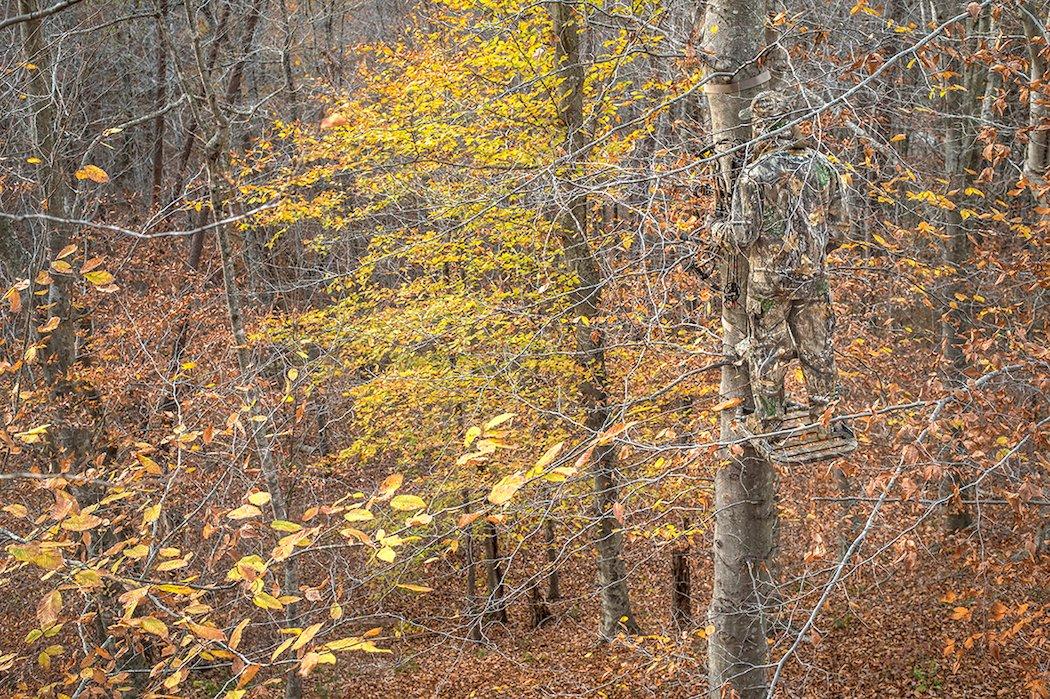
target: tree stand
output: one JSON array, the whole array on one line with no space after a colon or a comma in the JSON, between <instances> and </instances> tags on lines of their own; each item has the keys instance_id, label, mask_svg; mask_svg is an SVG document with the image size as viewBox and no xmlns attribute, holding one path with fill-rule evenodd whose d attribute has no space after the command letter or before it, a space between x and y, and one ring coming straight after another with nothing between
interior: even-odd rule
<instances>
[{"instance_id":1,"label":"tree stand","mask_svg":"<svg viewBox=\"0 0 1050 699\"><path fill-rule=\"evenodd\" d=\"M834 422L828 427L812 422L810 411L800 407L792 407L787 412L783 421L774 433L770 434L763 431L752 416L740 420L740 431L760 454L771 461L787 464L799 464L831 460L847 455L857 448L858 442L852 429L843 421Z\"/></svg>"}]
</instances>

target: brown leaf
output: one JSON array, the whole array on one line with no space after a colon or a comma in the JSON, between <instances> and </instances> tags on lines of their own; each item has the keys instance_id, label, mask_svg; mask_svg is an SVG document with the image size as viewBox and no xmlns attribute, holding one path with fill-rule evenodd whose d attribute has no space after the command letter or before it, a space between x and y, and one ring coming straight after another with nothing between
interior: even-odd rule
<instances>
[{"instance_id":1,"label":"brown leaf","mask_svg":"<svg viewBox=\"0 0 1050 699\"><path fill-rule=\"evenodd\" d=\"M40 601L37 608L37 616L40 623L40 628L45 630L55 625L58 619L63 603L61 592L56 589L44 596Z\"/></svg>"}]
</instances>

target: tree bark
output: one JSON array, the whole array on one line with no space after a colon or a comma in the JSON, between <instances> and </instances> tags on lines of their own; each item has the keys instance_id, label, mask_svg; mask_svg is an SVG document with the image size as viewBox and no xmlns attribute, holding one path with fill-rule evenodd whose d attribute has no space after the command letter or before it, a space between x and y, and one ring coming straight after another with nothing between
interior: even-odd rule
<instances>
[{"instance_id":1,"label":"tree bark","mask_svg":"<svg viewBox=\"0 0 1050 699\"><path fill-rule=\"evenodd\" d=\"M962 213L963 209L976 209L979 205L968 192L978 160L977 122L984 109L988 69L980 62L965 63L962 56L973 55L982 42L988 41L993 27L990 8L985 8L978 16L967 18L959 40L959 55L952 58L953 68L961 77L966 90L947 90L945 94L944 145L944 170L951 189L961 192L953 208L945 212L945 228L944 261L952 272L944 289L941 325L945 382L959 387L966 379L965 345L972 326L971 310L967 290L970 286L967 275L972 270L973 244L969 230ZM953 468L947 472L940 486L941 494L950 494L958 490L961 496L953 498L946 509L944 523L947 531L954 532L970 527L973 520L969 507L963 503L971 491L964 474ZM937 7L941 22L959 13L961 5L950 0L941 0Z\"/></svg>"},{"instance_id":2,"label":"tree bark","mask_svg":"<svg viewBox=\"0 0 1050 699\"><path fill-rule=\"evenodd\" d=\"M486 615L489 620L506 624L508 620L505 601L505 593L504 574L498 547L498 531L495 524L487 521L484 526L485 537L484 542L486 558L485 564L488 587L488 596L486 606Z\"/></svg>"},{"instance_id":3,"label":"tree bark","mask_svg":"<svg viewBox=\"0 0 1050 699\"><path fill-rule=\"evenodd\" d=\"M1029 96L1029 130L1024 172L1031 185L1038 206L1041 210L1039 217L1044 222L1050 220L1050 191L1046 179L1047 173L1050 168L1050 130L1046 127L1050 118L1050 99L1045 92L1048 75L1046 28L1050 21L1050 9L1044 5L1041 10L1036 8L1039 3L1025 2L1019 5L1022 22L1028 42L1029 56L1029 82L1031 89Z\"/></svg>"},{"instance_id":4,"label":"tree bark","mask_svg":"<svg viewBox=\"0 0 1050 699\"><path fill-rule=\"evenodd\" d=\"M164 31L162 24L167 21L168 11L168 0L159 0L158 4L157 27L157 49L155 80L154 102L155 108L158 112L154 120L154 127L152 157L152 175L151 208L156 209L161 203L164 166L164 143L166 123L166 115L161 112L167 98L167 51L162 38Z\"/></svg>"},{"instance_id":5,"label":"tree bark","mask_svg":"<svg viewBox=\"0 0 1050 699\"><path fill-rule=\"evenodd\" d=\"M586 194L573 189L556 222L561 238L566 261L576 276L576 285L570 294L575 325L576 360L582 372L580 393L586 428L593 437L600 435L610 423L604 337L596 320L600 315L602 279L599 264L587 236L588 204ZM613 510L619 502L620 477L613 445L603 445L595 449L592 462L597 526L598 583L601 603L600 636L609 640L621 632L635 633L639 631L631 606L628 592L626 566L623 559L623 529ZM558 107L560 119L565 130L565 148L570 164L578 161L586 145L583 112L584 67L581 46L583 2L564 1L551 4L556 44L556 64L562 81Z\"/></svg>"},{"instance_id":6,"label":"tree bark","mask_svg":"<svg viewBox=\"0 0 1050 699\"><path fill-rule=\"evenodd\" d=\"M776 515L774 470L748 442L740 442L718 469L715 484L714 583L708 619L716 631L709 637L708 652L709 695L716 698L731 692L742 699L766 697L769 654L766 637L767 598L770 591L770 565L774 550ZM711 0L707 3L702 38L703 48L711 58L708 68L715 73L728 73L738 83L761 73L757 60L764 43L765 0ZM763 86L759 84L743 90L708 92L707 99L715 150L724 154L719 160L717 209L725 212L741 165L741 152L725 153L750 137L750 126L740 120L739 112ZM723 353L734 357L738 343L745 339L747 323L742 302L747 292L747 260L737 251L726 250L721 272L725 295L722 307ZM753 410L747 366L728 365L722 368L720 400L741 399L743 410ZM740 439L733 410L721 412L720 437L725 444ZM728 78L711 78L726 83Z\"/></svg>"},{"instance_id":7,"label":"tree bark","mask_svg":"<svg viewBox=\"0 0 1050 699\"><path fill-rule=\"evenodd\" d=\"M557 567L558 555L554 520L549 513L544 522L546 555L548 568L547 581L547 589L546 600L551 601L561 600L560 583L560 575Z\"/></svg>"},{"instance_id":8,"label":"tree bark","mask_svg":"<svg viewBox=\"0 0 1050 699\"><path fill-rule=\"evenodd\" d=\"M27 101L32 114L32 145L37 157L41 160L37 167L41 209L52 216L62 218L67 217L67 185L63 176L58 145L55 106L58 102L52 92L52 75L54 63L49 46L45 39L43 23L38 15L22 23L23 44L26 62L36 66L30 73ZM76 350L75 320L72 316L71 285L69 275L53 274L53 281L48 288L49 315L59 317L62 321L48 336L46 352L46 372L52 379L64 376L74 362ZM44 220L40 225L52 260L70 241L68 225ZM19 11L25 15L34 15L38 10L36 0L19 0Z\"/></svg>"},{"instance_id":9,"label":"tree bark","mask_svg":"<svg viewBox=\"0 0 1050 699\"><path fill-rule=\"evenodd\" d=\"M466 613L469 627L468 638L475 642L480 642L482 638L482 616L478 608L477 581L477 568L474 553L473 530L473 522L464 527L463 540L464 557L466 572ZM464 514L469 514L470 490L464 487L462 494Z\"/></svg>"},{"instance_id":10,"label":"tree bark","mask_svg":"<svg viewBox=\"0 0 1050 699\"><path fill-rule=\"evenodd\" d=\"M671 555L672 583L672 621L679 630L686 630L693 625L691 600L692 600L691 578L689 562L689 547L687 542L674 548Z\"/></svg>"}]
</instances>

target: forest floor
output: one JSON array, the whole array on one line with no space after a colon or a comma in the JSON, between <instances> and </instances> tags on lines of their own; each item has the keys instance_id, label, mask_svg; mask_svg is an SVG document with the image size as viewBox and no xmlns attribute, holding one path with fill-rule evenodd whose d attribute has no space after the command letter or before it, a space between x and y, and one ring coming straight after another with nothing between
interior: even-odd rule
<instances>
[{"instance_id":1,"label":"forest floor","mask_svg":"<svg viewBox=\"0 0 1050 699\"><path fill-rule=\"evenodd\" d=\"M990 512L978 533L945 535L939 517L931 517L912 530L918 508L889 505L883 513L882 532L911 531L876 558L867 559L894 535L886 534L864 546L859 565L834 591L811 631L785 666L777 697L1045 697L1045 680L1029 673L1034 662L1044 665L1035 644L1016 642L1012 629L1041 634L1050 630L1045 612L1050 606L1050 566L1026 560L996 560L996 551L1010 551L1009 521L1000 521ZM437 634L405 635L391 656L353 656L333 670L319 671L308 686L313 697L695 697L706 692L706 642L703 622L686 631L672 631L670 553L641 539L627 544L632 600L646 635L602 645L596 641L598 601L593 597L594 569L585 553L577 556L561 575L564 601L553 605L557 618L540 629L530 629L530 614L524 599L510 607L510 624L486 628L487 646ZM811 499L830 495L823 486L826 463L801 467L781 480L781 502L812 503L807 513L781 507L780 579L806 579L799 596L784 606L793 631L801 627L837 559L835 504ZM704 620L711 591L710 537L697 540L691 557L694 619ZM417 619L463 607L462 592L444 584L411 613ZM772 645L774 661L780 658L797 635L780 629ZM802 560L820 556L807 567Z\"/></svg>"},{"instance_id":2,"label":"forest floor","mask_svg":"<svg viewBox=\"0 0 1050 699\"><path fill-rule=\"evenodd\" d=\"M895 497L881 509L871 535L784 666L777 697L1016 697L1048 699L1046 646L1050 569L1046 557L1035 563L1026 551L1027 541L1009 507L989 506L978 512L977 526L961 534L944 534L942 515L913 499L902 503ZM486 644L465 640L463 552L412 569L412 582L434 588L429 594L360 599L363 618L354 634L381 624L383 654L340 653L336 667L321 666L305 681L305 697L695 697L706 693L706 611L711 595L711 529L701 509L690 555L694 625L678 630L671 620L671 542L654 536L640 536L631 513L651 512L655 495L643 493L628 501L626 554L632 604L645 634L604 644L597 642L598 614L592 546L582 537L560 566L562 599L550 605L555 617L539 629L531 629L530 610L520 577L528 565L511 565L509 623L485 626ZM110 321L96 330L96 352L112 373L117 362L127 376L97 383L112 411L126 416L138 404L147 422L153 399L139 373L153 371L146 346L162 351L172 342L185 308L199 333L193 340L193 355L212 358L215 366L233 365L222 307L214 288L179 294L179 274L161 275L148 257L126 260L124 274L128 288L138 294L136 302L103 308ZM780 530L777 562L783 605L770 636L774 663L792 646L838 562L840 537L848 515L833 498L841 493L830 464L822 463L784 469L779 474ZM863 429L863 445L847 462L855 475L852 493L877 479L900 455L887 420ZM34 612L36 593L27 588L26 599L0 600L0 613L7 615L1 647L20 647ZM317 487L374 489L380 478L373 465L318 477ZM195 697L221 696L229 668L194 675ZM535 562L543 557L541 536L513 548L513 527L504 531L504 546ZM921 375L922 359L877 355L864 377L886 374L889 368L873 362L910 363ZM251 689L250 697L281 697L279 676ZM569 520L587 516L589 502L565 502ZM865 500L850 513L866 518L873 503ZM222 406L205 403L213 421L225 415ZM158 330L145 339L146 318L157 324ZM185 497L193 498L195 484L189 483ZM701 507L703 503L678 503L676 507ZM559 524L559 537L574 525ZM296 474L306 484L312 475Z\"/></svg>"}]
</instances>

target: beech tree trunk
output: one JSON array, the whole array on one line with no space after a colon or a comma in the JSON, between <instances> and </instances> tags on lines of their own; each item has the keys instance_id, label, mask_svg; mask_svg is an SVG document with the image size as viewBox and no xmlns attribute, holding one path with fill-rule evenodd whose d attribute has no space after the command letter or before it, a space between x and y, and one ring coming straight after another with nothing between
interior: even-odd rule
<instances>
[{"instance_id":1,"label":"beech tree trunk","mask_svg":"<svg viewBox=\"0 0 1050 699\"><path fill-rule=\"evenodd\" d=\"M944 300L941 319L942 340L946 383L957 386L966 381L965 371L968 365L965 355L965 346L972 327L972 317L968 291L970 284L967 276L972 270L973 246L972 233L962 213L964 209L977 210L980 206L971 193L972 175L977 169L980 149L977 137L980 116L984 110L988 68L979 62L968 65L956 58L952 67L961 77L965 90L947 90L944 94L945 107L944 130L944 170L951 189L957 191L955 207L945 212L945 227L944 261L952 273L942 294ZM968 484L965 474L953 469L946 473L940 485L940 494L952 497L946 508L944 522L946 530L950 532L960 531L972 525L973 518L967 501L971 499L972 488ZM985 8L976 16L968 17L958 39L963 55L972 55L990 39L993 23L990 8ZM941 0L937 6L940 22L959 14L964 5L950 0Z\"/></svg>"},{"instance_id":2,"label":"beech tree trunk","mask_svg":"<svg viewBox=\"0 0 1050 699\"><path fill-rule=\"evenodd\" d=\"M709 695L714 698L730 695L745 699L766 697L769 654L766 637L766 606L770 577L769 568L774 549L776 514L774 470L747 442L742 442L733 450L726 450L725 459L717 471L715 483L714 579L709 621L715 629L708 642ZM703 48L709 55L708 73L729 74L736 84L754 78L762 71L756 60L764 43L765 0L710 0L707 4L702 37ZM754 85L745 89L719 88L706 94L715 149L720 154L750 138L750 126L741 122L739 112L764 85ZM727 251L722 267L722 281L725 293L722 310L724 355L733 357L737 344L747 336L743 299L747 292L747 260L738 252ZM747 366L730 365L722 368L720 400L740 399L745 410L753 409ZM742 152L722 155L719 162L719 199L715 207L725 212L742 163ZM731 443L740 437L734 426L734 411L721 412L720 440ZM712 83L729 83L730 77L712 77Z\"/></svg>"},{"instance_id":3,"label":"beech tree trunk","mask_svg":"<svg viewBox=\"0 0 1050 699\"><path fill-rule=\"evenodd\" d=\"M1021 2L1019 8L1029 50L1029 79L1032 90L1029 97L1029 130L1024 169L1025 176L1031 182L1042 221L1050 220L1050 191L1046 179L1050 163L1050 131L1045 127L1050 117L1050 107L1046 95L1046 82L1048 78L1047 43L1046 27L1050 22L1050 8L1043 2Z\"/></svg>"},{"instance_id":4,"label":"beech tree trunk","mask_svg":"<svg viewBox=\"0 0 1050 699\"><path fill-rule=\"evenodd\" d=\"M585 412L585 427L594 438L610 426L604 338L601 328L595 321L600 315L602 279L599 264L587 236L588 201L584 193L571 190L566 204L558 214L557 223L567 264L577 277L576 286L571 292L572 314L575 318L576 360L582 371L580 390L582 406ZM609 640L619 633L637 633L639 628L634 618L628 592L626 566L622 557L623 541L622 523L614 515L614 505L619 503L620 476L613 445L603 445L595 449L592 459L597 526L598 582L601 604L600 636ZM551 5L556 39L556 65L563 80L558 108L565 133L565 148L571 162L579 160L586 145L583 112L584 67L581 46L583 2L563 1Z\"/></svg>"},{"instance_id":5,"label":"beech tree trunk","mask_svg":"<svg viewBox=\"0 0 1050 699\"><path fill-rule=\"evenodd\" d=\"M43 19L37 18L22 22L23 44L26 62L37 66L30 73L27 101L32 115L32 146L35 156L41 160L37 167L41 211L58 218L67 217L67 185L64 178L58 149L55 106L58 102L52 92L54 63L49 45L45 39ZM63 377L74 362L76 350L75 320L72 316L71 288L69 275L53 274L53 281L48 288L47 302L50 306L49 315L61 318L60 324L48 335L46 355L47 359L46 372L52 378ZM51 221L40 221L49 256L53 259L69 242L68 225ZM29 14L39 10L36 0L19 0L18 6L21 13ZM46 269L50 261L45 261L41 267Z\"/></svg>"}]
</instances>

